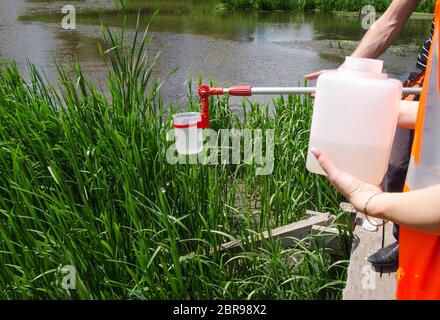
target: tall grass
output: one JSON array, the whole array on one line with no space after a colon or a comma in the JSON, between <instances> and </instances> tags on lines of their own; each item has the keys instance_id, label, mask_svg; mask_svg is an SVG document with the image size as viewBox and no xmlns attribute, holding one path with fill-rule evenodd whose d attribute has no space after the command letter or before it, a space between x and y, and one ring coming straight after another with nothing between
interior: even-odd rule
<instances>
[{"instance_id":1,"label":"tall grass","mask_svg":"<svg viewBox=\"0 0 440 320\"><path fill-rule=\"evenodd\" d=\"M275 128L275 169L272 175L255 177L255 166L233 165L169 165L166 160L166 135L171 126L170 117L176 108L166 109L160 93L161 84L150 77L158 57L149 58L148 52L149 34L136 31L127 43L127 32L107 29L102 31L106 47L101 50L109 69L106 95L86 79L78 64L73 75L58 67L60 87L51 86L34 66L30 65L30 80L26 81L13 63L5 63L0 70L0 276L0 299L25 298L135 299L244 298L296 299L339 298L344 281L345 261L332 262L329 251L323 248L312 251L303 243L295 248L283 249L278 241L266 240L258 247L253 239L262 231L300 219L306 209L329 210L337 206L338 196L323 178L308 174L304 167L312 103L306 98L294 96L274 100L276 115L270 116L268 106L244 102L245 116L243 120L230 111L227 96L212 101L211 119L214 128ZM76 290L66 291L61 285L64 265L73 265L77 270ZM232 239L243 239L243 252L232 256L218 249L221 244ZM189 109L200 109L199 101L190 95Z\"/></svg>"},{"instance_id":2,"label":"tall grass","mask_svg":"<svg viewBox=\"0 0 440 320\"><path fill-rule=\"evenodd\" d=\"M392 1L393 0L362 0L358 1L352 0L223 0L223 2L227 7L235 9L249 9L272 10L317 10L325 12L332 11L343 11L358 12L366 5L371 5L375 7L377 12L384 12ZM435 0L422 0L417 9L418 12L426 12L430 13L434 12Z\"/></svg>"}]
</instances>

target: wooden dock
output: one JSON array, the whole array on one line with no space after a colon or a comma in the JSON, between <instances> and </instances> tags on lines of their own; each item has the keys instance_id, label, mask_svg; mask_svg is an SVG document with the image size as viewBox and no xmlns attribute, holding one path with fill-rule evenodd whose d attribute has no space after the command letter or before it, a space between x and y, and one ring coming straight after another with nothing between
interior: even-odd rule
<instances>
[{"instance_id":1,"label":"wooden dock","mask_svg":"<svg viewBox=\"0 0 440 320\"><path fill-rule=\"evenodd\" d=\"M396 286L396 269L374 268L367 260L368 257L382 247L383 243L385 247L395 241L392 233L393 226L390 222L385 225L385 239L382 243L383 228L381 226L378 231L373 232L365 230L362 225L364 216L358 213L355 226L353 243L348 273L347 283L343 295L343 300L392 300L395 298Z\"/></svg>"},{"instance_id":2,"label":"wooden dock","mask_svg":"<svg viewBox=\"0 0 440 320\"><path fill-rule=\"evenodd\" d=\"M353 237L347 282L343 294L343 300L391 300L395 298L396 284L395 269L374 268L366 259L379 249L390 244L395 241L392 232L392 223L385 224L385 230L381 227L375 232L364 230L363 223L365 216L356 212L352 205L347 203L341 203L340 207L341 217L350 217L345 222L353 226ZM344 223L344 220L338 221L331 214L311 211L306 211L306 219L274 229L269 232L264 232L255 241L260 244L264 239L279 239L283 247L292 247L296 245L298 240L306 239L311 235L315 235L314 239L319 240L321 245L331 248L336 259L345 256L350 251L350 247L342 247L338 238L339 232L334 223ZM232 241L221 245L220 250L234 254L244 249L242 241ZM312 250L315 242L309 242L310 247ZM385 231L385 238L383 238L383 231Z\"/></svg>"}]
</instances>

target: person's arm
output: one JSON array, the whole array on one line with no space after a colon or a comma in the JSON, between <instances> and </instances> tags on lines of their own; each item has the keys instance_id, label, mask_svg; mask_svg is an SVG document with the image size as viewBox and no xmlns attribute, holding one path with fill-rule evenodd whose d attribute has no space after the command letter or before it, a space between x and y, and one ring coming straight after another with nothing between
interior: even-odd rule
<instances>
[{"instance_id":1,"label":"person's arm","mask_svg":"<svg viewBox=\"0 0 440 320\"><path fill-rule=\"evenodd\" d=\"M390 220L398 224L403 225L418 230L433 233L440 234L440 185L436 185L432 187L411 192L403 193L383 193L372 198L368 206L368 211L369 215L379 217L383 219Z\"/></svg>"},{"instance_id":2,"label":"person's arm","mask_svg":"<svg viewBox=\"0 0 440 320\"><path fill-rule=\"evenodd\" d=\"M401 128L414 129L417 117L417 114L419 105L419 101L412 101L402 100L400 106L399 114L398 119L398 127Z\"/></svg>"},{"instance_id":3,"label":"person's arm","mask_svg":"<svg viewBox=\"0 0 440 320\"><path fill-rule=\"evenodd\" d=\"M389 7L379 19L373 23L362 39L358 46L352 54L352 56L356 57L371 58L375 59L385 52L397 37L403 28L411 14L416 8L420 0L393 0ZM305 75L306 80L315 80L320 75L329 70L322 70Z\"/></svg>"},{"instance_id":4,"label":"person's arm","mask_svg":"<svg viewBox=\"0 0 440 320\"><path fill-rule=\"evenodd\" d=\"M356 49L352 54L352 56L357 57L372 58L376 59L385 52L398 36L412 13L416 8L420 1L421 0L394 0L380 18L375 22L371 26L364 36Z\"/></svg>"},{"instance_id":5,"label":"person's arm","mask_svg":"<svg viewBox=\"0 0 440 320\"><path fill-rule=\"evenodd\" d=\"M379 187L364 182L349 174L338 169L324 151L312 149L312 151L321 166L327 174L329 180L336 189L349 200L357 210L371 216L392 221L401 225L425 232L435 233L440 235L440 185L416 191L404 193L383 193Z\"/></svg>"}]
</instances>

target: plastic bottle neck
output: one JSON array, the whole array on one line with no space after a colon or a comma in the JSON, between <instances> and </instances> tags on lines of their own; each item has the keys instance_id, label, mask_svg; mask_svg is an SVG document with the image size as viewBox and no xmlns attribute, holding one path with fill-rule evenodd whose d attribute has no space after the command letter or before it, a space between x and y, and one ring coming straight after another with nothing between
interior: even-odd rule
<instances>
[{"instance_id":1,"label":"plastic bottle neck","mask_svg":"<svg viewBox=\"0 0 440 320\"><path fill-rule=\"evenodd\" d=\"M381 60L353 57L346 57L344 64L337 70L340 72L350 73L352 75L368 78L377 79L387 79L387 75L382 73L383 67L383 61Z\"/></svg>"}]
</instances>

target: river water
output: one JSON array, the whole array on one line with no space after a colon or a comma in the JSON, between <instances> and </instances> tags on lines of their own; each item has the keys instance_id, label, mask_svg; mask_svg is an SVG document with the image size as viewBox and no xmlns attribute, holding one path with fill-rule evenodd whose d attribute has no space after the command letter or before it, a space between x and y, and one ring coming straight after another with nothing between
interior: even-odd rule
<instances>
[{"instance_id":1,"label":"river water","mask_svg":"<svg viewBox=\"0 0 440 320\"><path fill-rule=\"evenodd\" d=\"M215 79L222 86L248 84L255 86L292 86L302 83L304 74L322 68L336 68L353 49L356 43L365 32L357 16L318 13L256 12L231 12L218 9L216 0L194 1L162 1L128 1L128 27L132 32L139 10L141 14L141 24L145 25L155 12L160 10L151 23L151 33L154 37L151 46L152 55L160 51L161 55L155 71L155 76L161 79L167 79L162 91L168 103L183 105L188 93L187 82L190 75L196 78L199 73L205 79ZM100 22L116 27L120 26L121 17L112 0L43 1L39 0L0 0L0 54L3 58L14 59L25 73L27 61L34 63L46 73L51 82L56 80L54 61L65 64L79 61L88 77L104 87L106 69L99 56ZM410 20L394 46L383 55L386 71L392 77L403 79L414 67L419 48L430 31L431 17L418 16ZM75 5L77 17L77 30L64 30L61 26L62 15L61 8L67 4ZM167 78L168 74L175 68L179 69Z\"/></svg>"}]
</instances>

